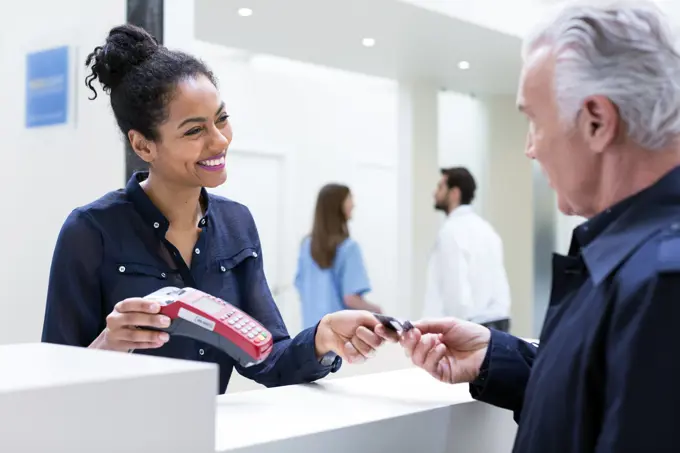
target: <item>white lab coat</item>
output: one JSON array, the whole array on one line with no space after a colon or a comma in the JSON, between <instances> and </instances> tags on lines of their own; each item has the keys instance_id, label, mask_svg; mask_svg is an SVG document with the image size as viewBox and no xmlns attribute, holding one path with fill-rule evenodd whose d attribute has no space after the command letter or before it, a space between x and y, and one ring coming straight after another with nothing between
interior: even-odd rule
<instances>
[{"instance_id":1,"label":"white lab coat","mask_svg":"<svg viewBox=\"0 0 680 453\"><path fill-rule=\"evenodd\" d=\"M446 317L450 316L482 323L510 317L510 292L503 260L503 247L501 239L490 224L474 212L469 205L463 205L453 210L448 216L438 234L436 243L428 263L425 300L423 317Z\"/></svg>"}]
</instances>

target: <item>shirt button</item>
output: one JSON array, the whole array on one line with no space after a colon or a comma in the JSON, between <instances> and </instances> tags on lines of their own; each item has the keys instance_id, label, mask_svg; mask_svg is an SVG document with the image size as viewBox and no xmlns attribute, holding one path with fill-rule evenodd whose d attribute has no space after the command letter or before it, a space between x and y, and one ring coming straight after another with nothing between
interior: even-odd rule
<instances>
[{"instance_id":1,"label":"shirt button","mask_svg":"<svg viewBox=\"0 0 680 453\"><path fill-rule=\"evenodd\" d=\"M223 266L220 267L221 272L226 272L226 268Z\"/></svg>"},{"instance_id":2,"label":"shirt button","mask_svg":"<svg viewBox=\"0 0 680 453\"><path fill-rule=\"evenodd\" d=\"M158 222L154 222L154 225L153 223L154 228L158 229L160 225Z\"/></svg>"},{"instance_id":3,"label":"shirt button","mask_svg":"<svg viewBox=\"0 0 680 453\"><path fill-rule=\"evenodd\" d=\"M161 277L164 278L166 278L166 273L161 273Z\"/></svg>"},{"instance_id":4,"label":"shirt button","mask_svg":"<svg viewBox=\"0 0 680 453\"><path fill-rule=\"evenodd\" d=\"M200 225L205 225L206 222L205 219L202 219L200 223L202 224Z\"/></svg>"},{"instance_id":5,"label":"shirt button","mask_svg":"<svg viewBox=\"0 0 680 453\"><path fill-rule=\"evenodd\" d=\"M252 255L253 257L257 258L258 255L257 252L253 252Z\"/></svg>"},{"instance_id":6,"label":"shirt button","mask_svg":"<svg viewBox=\"0 0 680 453\"><path fill-rule=\"evenodd\" d=\"M123 271L124 273L126 269L125 266L120 266L119 268L119 272L123 273Z\"/></svg>"},{"instance_id":7,"label":"shirt button","mask_svg":"<svg viewBox=\"0 0 680 453\"><path fill-rule=\"evenodd\" d=\"M199 355L203 356L205 353L204 349L199 349Z\"/></svg>"},{"instance_id":8,"label":"shirt button","mask_svg":"<svg viewBox=\"0 0 680 453\"><path fill-rule=\"evenodd\" d=\"M195 254L198 254L196 255L200 254L200 249L198 248L195 249Z\"/></svg>"}]
</instances>

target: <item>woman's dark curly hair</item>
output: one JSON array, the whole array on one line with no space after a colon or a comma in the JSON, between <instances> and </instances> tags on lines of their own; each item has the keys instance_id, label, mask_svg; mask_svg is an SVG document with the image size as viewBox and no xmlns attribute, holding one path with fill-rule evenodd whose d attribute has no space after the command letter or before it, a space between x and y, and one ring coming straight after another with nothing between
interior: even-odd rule
<instances>
[{"instance_id":1,"label":"woman's dark curly hair","mask_svg":"<svg viewBox=\"0 0 680 453\"><path fill-rule=\"evenodd\" d=\"M98 79L104 91L109 93L113 112L120 129L126 137L130 130L136 130L149 140L155 141L159 139L157 127L167 119L167 106L172 97L179 81L204 75L217 87L217 82L214 76L204 63L192 56L178 51L172 51L160 45L156 39L145 30L129 23L111 29L104 45L96 47L86 60L86 66L91 68L91 72L85 79L86 84L94 93L93 99L97 98L97 92L93 86L93 82Z\"/></svg>"}]
</instances>

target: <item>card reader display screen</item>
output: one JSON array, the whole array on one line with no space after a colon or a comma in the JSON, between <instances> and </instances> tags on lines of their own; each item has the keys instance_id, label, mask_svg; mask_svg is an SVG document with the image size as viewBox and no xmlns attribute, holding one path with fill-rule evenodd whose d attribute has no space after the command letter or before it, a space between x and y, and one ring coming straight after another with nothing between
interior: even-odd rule
<instances>
[{"instance_id":1,"label":"card reader display screen","mask_svg":"<svg viewBox=\"0 0 680 453\"><path fill-rule=\"evenodd\" d=\"M210 315L213 315L218 313L225 307L221 304L216 301L206 297L203 297L195 301L194 301L192 305L206 313Z\"/></svg>"}]
</instances>

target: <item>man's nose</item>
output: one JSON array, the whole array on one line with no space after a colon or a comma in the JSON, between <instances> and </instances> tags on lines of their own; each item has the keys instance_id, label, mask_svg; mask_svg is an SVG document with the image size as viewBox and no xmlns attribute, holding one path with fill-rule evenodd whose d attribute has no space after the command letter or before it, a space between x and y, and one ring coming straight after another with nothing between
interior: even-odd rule
<instances>
[{"instance_id":1,"label":"man's nose","mask_svg":"<svg viewBox=\"0 0 680 453\"><path fill-rule=\"evenodd\" d=\"M525 146L525 156L533 160L535 159L535 155L534 151L533 140L530 134L528 134Z\"/></svg>"}]
</instances>

